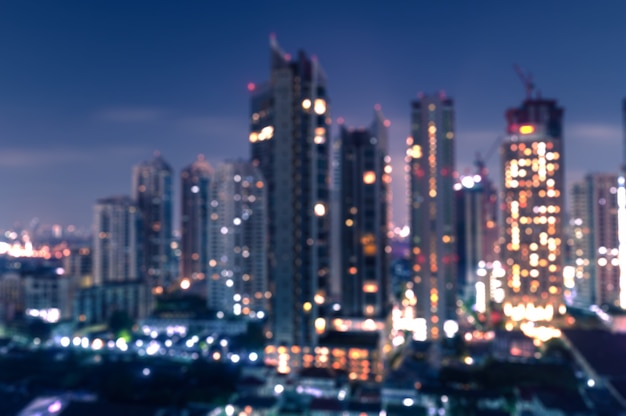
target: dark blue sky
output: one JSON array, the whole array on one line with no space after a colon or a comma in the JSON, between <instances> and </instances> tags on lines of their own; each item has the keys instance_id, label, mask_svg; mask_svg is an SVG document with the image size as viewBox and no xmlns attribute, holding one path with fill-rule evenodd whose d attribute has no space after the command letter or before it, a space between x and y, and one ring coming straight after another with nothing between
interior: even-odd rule
<instances>
[{"instance_id":1,"label":"dark blue sky","mask_svg":"<svg viewBox=\"0 0 626 416\"><path fill-rule=\"evenodd\" d=\"M409 133L409 102L420 92L446 91L456 102L458 169L470 168L476 151L485 152L504 130L504 111L524 99L524 88L511 67L514 62L532 71L543 97L556 98L565 108L566 167L569 183L587 172L616 170L620 163L622 129L620 115L621 98L626 95L626 1L608 0L596 6L587 1L325 1L311 2L287 1L232 2L186 1L30 1L0 2L0 228L39 217L43 223L91 225L93 201L112 194L130 193L131 166L159 149L177 172L202 152L213 164L225 158L247 157L248 104L247 82L261 82L268 77L268 35L275 32L281 47L292 54L301 48L318 57L328 76L333 118L343 117L348 125L367 125L377 102L391 121L391 151L394 167L394 219L403 225L406 213L402 170L405 138ZM498 152L488 162L497 176Z\"/></svg>"}]
</instances>

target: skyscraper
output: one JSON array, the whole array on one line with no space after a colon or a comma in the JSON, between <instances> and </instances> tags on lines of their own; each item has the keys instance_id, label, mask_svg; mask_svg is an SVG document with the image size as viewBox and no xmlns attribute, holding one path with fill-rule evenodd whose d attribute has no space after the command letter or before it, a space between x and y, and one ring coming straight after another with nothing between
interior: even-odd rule
<instances>
[{"instance_id":1,"label":"skyscraper","mask_svg":"<svg viewBox=\"0 0 626 416\"><path fill-rule=\"evenodd\" d=\"M330 272L329 163L329 130L331 122L325 75L316 58L309 58L302 50L293 59L280 49L275 39L271 37L270 54L270 80L260 86L248 85L252 91L250 128L251 158L254 164L259 167L267 184L269 217L269 272L272 297L270 318L273 325L273 339L276 344L310 346L316 343L314 322L320 313L320 307L326 302Z\"/></svg>"},{"instance_id":2,"label":"skyscraper","mask_svg":"<svg viewBox=\"0 0 626 416\"><path fill-rule=\"evenodd\" d=\"M142 162L134 167L133 172L132 193L143 219L142 239L144 260L142 270L146 277L148 283L153 286L168 287L174 278L173 259L171 247L172 235L172 168L157 152L152 160Z\"/></svg>"},{"instance_id":3,"label":"skyscraper","mask_svg":"<svg viewBox=\"0 0 626 416\"><path fill-rule=\"evenodd\" d=\"M556 100L535 99L527 98L519 108L509 109L506 113L508 134L501 147L503 170L503 195L504 215L502 253L503 264L507 273L507 290L503 313L515 322L550 320L563 304L563 256L563 201L564 179L562 123L563 109L557 106Z\"/></svg>"},{"instance_id":4,"label":"skyscraper","mask_svg":"<svg viewBox=\"0 0 626 416\"><path fill-rule=\"evenodd\" d=\"M455 158L454 109L453 100L441 93L433 96L422 96L412 103L411 122L412 136L407 139L408 148L407 153L409 168L410 204L409 209L411 232L411 250L413 273L413 289L417 298L416 311L418 325L414 332L414 337L419 340L438 338L455 327L456 319L457 282L456 249L456 209L454 192L455 172Z\"/></svg>"},{"instance_id":5,"label":"skyscraper","mask_svg":"<svg viewBox=\"0 0 626 416\"><path fill-rule=\"evenodd\" d=\"M141 263L141 216L133 200L127 196L118 196L98 200L94 208L94 218L95 230L93 252L94 284L99 285L112 282L125 282L138 280L142 277L140 273Z\"/></svg>"},{"instance_id":6,"label":"skyscraper","mask_svg":"<svg viewBox=\"0 0 626 416\"><path fill-rule=\"evenodd\" d=\"M618 227L617 181L619 175L609 173L605 174L595 173L587 175L581 182L575 184L572 191L572 214L574 237L574 251L576 268L575 283L577 302L584 306L597 305L606 305L619 306L620 284L619 254Z\"/></svg>"},{"instance_id":7,"label":"skyscraper","mask_svg":"<svg viewBox=\"0 0 626 416\"><path fill-rule=\"evenodd\" d=\"M340 262L339 271L341 279L341 301L342 315L349 317L384 317L387 310L389 293L388 230L389 187L391 180L389 158L387 151L387 123L377 105L375 112L375 119L370 129L350 129L342 127L339 146L338 210L333 215L339 215L338 228L334 231L339 233L339 247L334 251Z\"/></svg>"},{"instance_id":8,"label":"skyscraper","mask_svg":"<svg viewBox=\"0 0 626 416\"><path fill-rule=\"evenodd\" d=\"M496 250L499 236L497 225L499 208L498 204L497 191L487 174L487 170L482 160L476 160L477 171L473 174L461 176L455 186L457 201L457 237L458 267L458 286L459 294L469 299L474 299L477 311L485 313L490 297L490 280L485 270L488 264L493 263L496 259Z\"/></svg>"},{"instance_id":9,"label":"skyscraper","mask_svg":"<svg viewBox=\"0 0 626 416\"><path fill-rule=\"evenodd\" d=\"M239 161L221 163L216 169L210 192L209 259L209 271L207 303L210 308L222 311L227 314L244 315L253 318L263 318L267 312L268 297L267 290L267 198L266 188L259 170L248 162Z\"/></svg>"},{"instance_id":10,"label":"skyscraper","mask_svg":"<svg viewBox=\"0 0 626 416\"><path fill-rule=\"evenodd\" d=\"M181 258L180 262L181 268L181 278L193 281L203 281L208 274L209 206L209 189L213 172L212 168L202 155L199 155L196 161L181 171Z\"/></svg>"}]
</instances>

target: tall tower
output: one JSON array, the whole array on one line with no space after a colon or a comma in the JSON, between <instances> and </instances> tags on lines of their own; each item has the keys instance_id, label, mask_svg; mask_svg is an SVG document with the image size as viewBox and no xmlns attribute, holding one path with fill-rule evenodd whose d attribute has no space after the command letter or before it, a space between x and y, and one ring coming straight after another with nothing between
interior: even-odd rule
<instances>
[{"instance_id":1,"label":"tall tower","mask_svg":"<svg viewBox=\"0 0 626 416\"><path fill-rule=\"evenodd\" d=\"M502 257L507 273L507 290L504 306L505 315L514 321L549 321L563 304L563 271L564 255L562 248L566 242L563 236L563 208L564 178L562 124L563 109L557 106L556 100L535 99L527 98L519 108L509 109L506 113L508 134L501 147L503 170L503 201L504 213Z\"/></svg>"},{"instance_id":2,"label":"tall tower","mask_svg":"<svg viewBox=\"0 0 626 416\"><path fill-rule=\"evenodd\" d=\"M609 173L605 174L595 173L586 176L583 181L574 185L572 196L572 211L574 230L575 253L577 267L575 280L577 296L583 305L588 306L592 304L619 306L620 284L619 252L618 227L618 211L617 188L618 175Z\"/></svg>"},{"instance_id":3,"label":"tall tower","mask_svg":"<svg viewBox=\"0 0 626 416\"><path fill-rule=\"evenodd\" d=\"M174 276L173 263L173 257L171 248L172 236L172 170L169 164L157 152L152 160L142 162L134 167L133 172L132 193L143 219L143 225L142 236L144 261L142 271L145 275L148 283L153 286L167 287L171 284Z\"/></svg>"},{"instance_id":4,"label":"tall tower","mask_svg":"<svg viewBox=\"0 0 626 416\"><path fill-rule=\"evenodd\" d=\"M484 265L483 269L496 260L496 250L499 236L497 225L499 208L498 204L497 191L487 174L487 170L483 162L479 159L476 163L477 171L473 174L461 176L455 186L457 201L457 230L458 274L458 286L459 294L475 301L477 312L485 312L490 298L490 280L488 274L479 272L479 266Z\"/></svg>"},{"instance_id":5,"label":"tall tower","mask_svg":"<svg viewBox=\"0 0 626 416\"><path fill-rule=\"evenodd\" d=\"M220 163L216 170L210 193L209 258L209 271L207 303L210 308L232 315L244 315L253 318L263 318L267 312L267 207L266 188L259 170L248 162L237 161Z\"/></svg>"},{"instance_id":6,"label":"tall tower","mask_svg":"<svg viewBox=\"0 0 626 416\"><path fill-rule=\"evenodd\" d=\"M266 84L256 87L252 85L250 133L251 159L260 169L267 184L269 217L269 274L270 278L272 335L275 344L313 346L317 343L314 323L327 299L330 273L330 219L329 215L330 195L329 160L330 153L329 130L331 122L325 75L316 58L310 58L301 50L293 60L280 49L275 39L270 40L270 79Z\"/></svg>"},{"instance_id":7,"label":"tall tower","mask_svg":"<svg viewBox=\"0 0 626 416\"><path fill-rule=\"evenodd\" d=\"M117 196L98 200L94 208L94 223L95 227L93 259L94 277L94 285L113 282L126 282L140 279L141 257L141 219L140 214L135 204L129 196Z\"/></svg>"},{"instance_id":8,"label":"tall tower","mask_svg":"<svg viewBox=\"0 0 626 416\"><path fill-rule=\"evenodd\" d=\"M180 278L194 281L200 281L204 280L208 272L209 210L209 189L213 172L212 168L202 155L199 155L196 161L181 171L181 274Z\"/></svg>"},{"instance_id":9,"label":"tall tower","mask_svg":"<svg viewBox=\"0 0 626 416\"><path fill-rule=\"evenodd\" d=\"M417 298L416 313L418 325L413 334L416 340L437 339L456 325L457 276L456 255L456 210L454 190L455 174L455 156L454 111L453 100L442 94L421 97L412 103L411 121L412 125L412 136L407 139L408 149L407 154L410 171L410 195L411 255L413 271L413 287Z\"/></svg>"},{"instance_id":10,"label":"tall tower","mask_svg":"<svg viewBox=\"0 0 626 416\"><path fill-rule=\"evenodd\" d=\"M624 131L623 156L621 173L618 179L617 199L618 201L618 223L619 259L618 257L620 271L619 284L619 305L622 309L626 309L626 99L624 99L622 106L623 127Z\"/></svg>"},{"instance_id":11,"label":"tall tower","mask_svg":"<svg viewBox=\"0 0 626 416\"><path fill-rule=\"evenodd\" d=\"M339 215L338 227L336 231L340 233L339 246L334 252L338 255L340 263L342 315L349 317L384 317L387 310L389 287L388 236L388 203L389 185L391 181L387 150L387 128L380 109L376 107L374 121L370 129L348 129L342 126L339 147L339 167L338 212L332 215Z\"/></svg>"}]
</instances>

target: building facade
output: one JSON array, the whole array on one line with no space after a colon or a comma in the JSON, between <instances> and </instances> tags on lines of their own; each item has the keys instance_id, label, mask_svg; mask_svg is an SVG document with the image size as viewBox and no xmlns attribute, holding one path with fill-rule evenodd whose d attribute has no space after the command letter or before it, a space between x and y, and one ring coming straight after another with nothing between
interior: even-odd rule
<instances>
[{"instance_id":1,"label":"building facade","mask_svg":"<svg viewBox=\"0 0 626 416\"><path fill-rule=\"evenodd\" d=\"M456 208L454 191L455 175L455 153L454 112L453 100L441 93L433 96L422 96L411 104L411 124L412 136L407 139L408 148L407 155L409 170L410 203L409 209L411 232L411 256L413 272L413 290L417 299L416 308L417 326L414 331L414 336L417 340L436 339L442 336L447 322L453 326L456 321L457 280L456 229Z\"/></svg>"},{"instance_id":2,"label":"building facade","mask_svg":"<svg viewBox=\"0 0 626 416\"><path fill-rule=\"evenodd\" d=\"M293 58L281 50L273 37L270 46L270 80L263 85L252 86L250 132L251 160L260 169L267 185L269 224L269 281L272 297L270 318L273 328L270 334L276 344L311 346L316 344L315 319L320 316L327 301L330 275L330 193L329 162L330 154L329 131L331 122L325 75L316 58L309 58L302 50Z\"/></svg>"},{"instance_id":3,"label":"building facade","mask_svg":"<svg viewBox=\"0 0 626 416\"><path fill-rule=\"evenodd\" d=\"M171 246L172 238L172 169L158 152L152 160L145 161L135 166L133 170L132 193L143 220L142 236L143 254L142 274L146 276L148 282L153 286L167 287L172 284L176 273L174 269L173 255Z\"/></svg>"},{"instance_id":4,"label":"building facade","mask_svg":"<svg viewBox=\"0 0 626 416\"><path fill-rule=\"evenodd\" d=\"M341 128L339 148L339 171L337 208L333 215L339 215L338 226L334 231L340 234L338 247L334 251L340 262L339 270L341 281L341 315L351 317L383 317L388 310L389 298L389 250L388 237L389 189L391 181L389 158L387 148L387 126L378 107L375 112L375 119L370 129L355 129Z\"/></svg>"},{"instance_id":5,"label":"building facade","mask_svg":"<svg viewBox=\"0 0 626 416\"><path fill-rule=\"evenodd\" d=\"M461 175L455 185L457 208L458 285L459 295L472 302L478 312L486 312L490 297L491 290L490 279L485 269L497 259L499 234L497 225L498 219L498 203L497 190L489 178L484 164L479 159L476 163L477 171L472 175Z\"/></svg>"},{"instance_id":6,"label":"building facade","mask_svg":"<svg viewBox=\"0 0 626 416\"><path fill-rule=\"evenodd\" d=\"M267 195L266 188L259 170L248 162L239 161L221 163L217 166L210 190L210 209L208 266L207 303L209 308L223 312L229 315L242 315L254 318L262 318L266 315L269 303L267 263Z\"/></svg>"},{"instance_id":7,"label":"building facade","mask_svg":"<svg viewBox=\"0 0 626 416\"><path fill-rule=\"evenodd\" d=\"M504 213L502 248L502 258L506 273L506 296L503 306L505 315L513 321L548 321L563 308L563 270L565 241L563 237L563 208L564 178L562 124L563 109L558 106L555 100L535 99L528 98L520 107L506 111L507 135L501 146L503 181L503 199Z\"/></svg>"},{"instance_id":8,"label":"building facade","mask_svg":"<svg viewBox=\"0 0 626 416\"><path fill-rule=\"evenodd\" d=\"M575 285L577 303L585 306L596 305L606 305L619 306L620 284L619 252L618 225L618 210L617 197L618 175L614 173L596 173L587 175L582 181L574 184L571 194L574 249Z\"/></svg>"},{"instance_id":9,"label":"building facade","mask_svg":"<svg viewBox=\"0 0 626 416\"><path fill-rule=\"evenodd\" d=\"M132 199L127 196L117 196L98 200L94 208L94 213L93 264L93 284L97 285L109 282L132 281L141 279L141 237L142 225L140 212Z\"/></svg>"},{"instance_id":10,"label":"building facade","mask_svg":"<svg viewBox=\"0 0 626 416\"><path fill-rule=\"evenodd\" d=\"M209 261L208 256L209 232L210 186L213 170L209 163L200 155L197 160L181 172L181 253L180 264L181 268L180 277L192 281L203 281L208 273Z\"/></svg>"}]
</instances>

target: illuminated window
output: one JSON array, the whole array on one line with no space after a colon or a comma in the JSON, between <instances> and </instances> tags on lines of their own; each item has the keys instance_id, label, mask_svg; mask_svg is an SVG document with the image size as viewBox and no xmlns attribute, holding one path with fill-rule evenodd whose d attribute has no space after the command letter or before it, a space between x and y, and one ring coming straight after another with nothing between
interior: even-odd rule
<instances>
[{"instance_id":1,"label":"illuminated window","mask_svg":"<svg viewBox=\"0 0 626 416\"><path fill-rule=\"evenodd\" d=\"M314 207L314 211L315 215L320 217L325 215L326 213L326 209L324 204L322 203L317 203Z\"/></svg>"},{"instance_id":2,"label":"illuminated window","mask_svg":"<svg viewBox=\"0 0 626 416\"><path fill-rule=\"evenodd\" d=\"M326 110L326 104L325 100L319 98L314 100L314 112L319 115L325 114Z\"/></svg>"},{"instance_id":3,"label":"illuminated window","mask_svg":"<svg viewBox=\"0 0 626 416\"><path fill-rule=\"evenodd\" d=\"M366 184L374 184L376 181L376 173L373 171L366 171L363 175L363 182Z\"/></svg>"}]
</instances>

